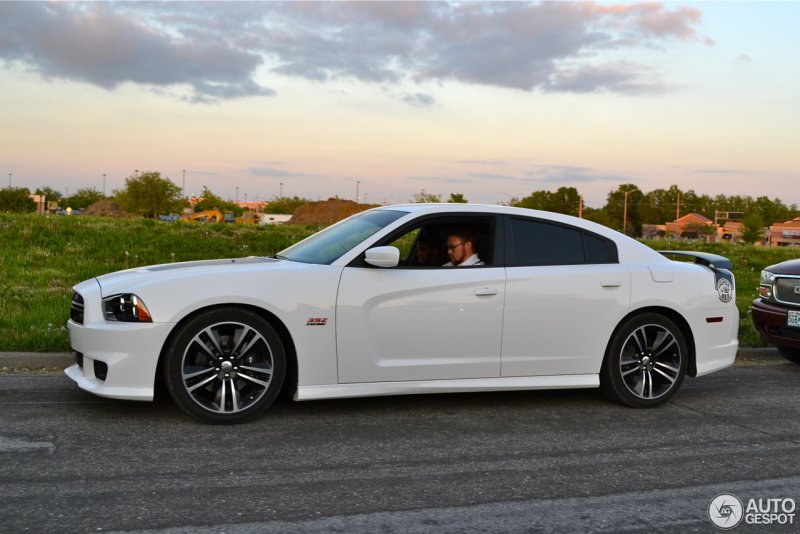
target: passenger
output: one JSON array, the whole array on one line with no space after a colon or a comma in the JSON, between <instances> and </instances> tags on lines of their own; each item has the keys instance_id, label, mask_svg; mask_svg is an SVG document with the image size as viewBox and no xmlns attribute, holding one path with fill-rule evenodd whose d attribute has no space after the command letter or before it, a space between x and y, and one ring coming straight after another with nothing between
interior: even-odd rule
<instances>
[{"instance_id":1,"label":"passenger","mask_svg":"<svg viewBox=\"0 0 800 534\"><path fill-rule=\"evenodd\" d=\"M447 240L447 251L450 261L443 266L479 266L485 264L480 259L474 247L474 237L472 232L468 230L459 230L449 233Z\"/></svg>"},{"instance_id":2,"label":"passenger","mask_svg":"<svg viewBox=\"0 0 800 534\"><path fill-rule=\"evenodd\" d=\"M417 264L421 266L436 266L440 265L441 245L440 239L432 232L421 233L417 241L417 248L416 252L417 260Z\"/></svg>"}]
</instances>

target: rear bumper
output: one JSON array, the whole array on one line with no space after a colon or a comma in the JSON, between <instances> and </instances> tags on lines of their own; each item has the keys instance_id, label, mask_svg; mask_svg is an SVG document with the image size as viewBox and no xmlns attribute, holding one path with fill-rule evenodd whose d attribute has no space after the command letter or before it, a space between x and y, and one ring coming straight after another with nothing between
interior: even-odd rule
<instances>
[{"instance_id":1,"label":"rear bumper","mask_svg":"<svg viewBox=\"0 0 800 534\"><path fill-rule=\"evenodd\" d=\"M773 345L786 347L800 349L800 328L787 327L787 312L788 308L783 306L765 302L760 299L756 299L753 303L751 313L754 326L764 340Z\"/></svg>"}]
</instances>

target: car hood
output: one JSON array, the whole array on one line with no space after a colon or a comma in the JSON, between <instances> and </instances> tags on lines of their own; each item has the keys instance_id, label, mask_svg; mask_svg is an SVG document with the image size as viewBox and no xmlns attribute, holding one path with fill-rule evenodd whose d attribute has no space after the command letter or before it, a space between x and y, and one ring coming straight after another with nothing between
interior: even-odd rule
<instances>
[{"instance_id":1,"label":"car hood","mask_svg":"<svg viewBox=\"0 0 800 534\"><path fill-rule=\"evenodd\" d=\"M765 268L766 270L775 274L782 275L800 275L800 259L796 259L792 260L788 260Z\"/></svg>"},{"instance_id":2,"label":"car hood","mask_svg":"<svg viewBox=\"0 0 800 534\"><path fill-rule=\"evenodd\" d=\"M167 283L179 278L213 275L221 273L228 274L237 271L261 270L272 268L284 269L293 266L300 266L301 264L264 257L247 257L243 258L206 260L164 264L135 268L102 275L96 278L104 297L118 293L131 291L138 287L155 283Z\"/></svg>"}]
</instances>

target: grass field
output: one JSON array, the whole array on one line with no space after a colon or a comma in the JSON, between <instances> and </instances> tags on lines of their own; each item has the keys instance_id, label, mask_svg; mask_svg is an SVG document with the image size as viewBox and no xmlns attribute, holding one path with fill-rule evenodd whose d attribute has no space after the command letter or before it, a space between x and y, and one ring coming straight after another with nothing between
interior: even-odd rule
<instances>
[{"instance_id":1,"label":"grass field","mask_svg":"<svg viewBox=\"0 0 800 534\"><path fill-rule=\"evenodd\" d=\"M45 352L70 350L66 329L73 284L102 274L131 267L170 262L213 258L270 255L311 234L316 228L286 225L260 227L226 224L179 223L137 219L127 220L103 218L0 214L0 351L28 351ZM757 293L759 274L763 267L800 255L797 250L739 245L653 241L646 243L659 250L676 249L708 251L733 259L737 286L737 304L741 312L740 341L744 346L758 346L762 344L750 321L749 308Z\"/></svg>"}]
</instances>

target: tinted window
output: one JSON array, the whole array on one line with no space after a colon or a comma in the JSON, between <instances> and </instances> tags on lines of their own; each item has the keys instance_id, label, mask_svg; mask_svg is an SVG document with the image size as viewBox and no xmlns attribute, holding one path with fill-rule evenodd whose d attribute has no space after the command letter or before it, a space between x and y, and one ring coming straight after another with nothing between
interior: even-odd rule
<instances>
[{"instance_id":1,"label":"tinted window","mask_svg":"<svg viewBox=\"0 0 800 534\"><path fill-rule=\"evenodd\" d=\"M511 265L558 265L615 263L617 259L616 246L609 240L578 228L535 220L510 218L511 236L509 240Z\"/></svg>"},{"instance_id":2,"label":"tinted window","mask_svg":"<svg viewBox=\"0 0 800 534\"><path fill-rule=\"evenodd\" d=\"M592 234L583 233L586 253L586 263L611 263L616 261L616 257L612 255L611 247L608 241Z\"/></svg>"},{"instance_id":3,"label":"tinted window","mask_svg":"<svg viewBox=\"0 0 800 534\"><path fill-rule=\"evenodd\" d=\"M537 221L517 219L511 219L512 245L512 265L552 265L579 264L584 263L583 238L580 231L573 228Z\"/></svg>"}]
</instances>

